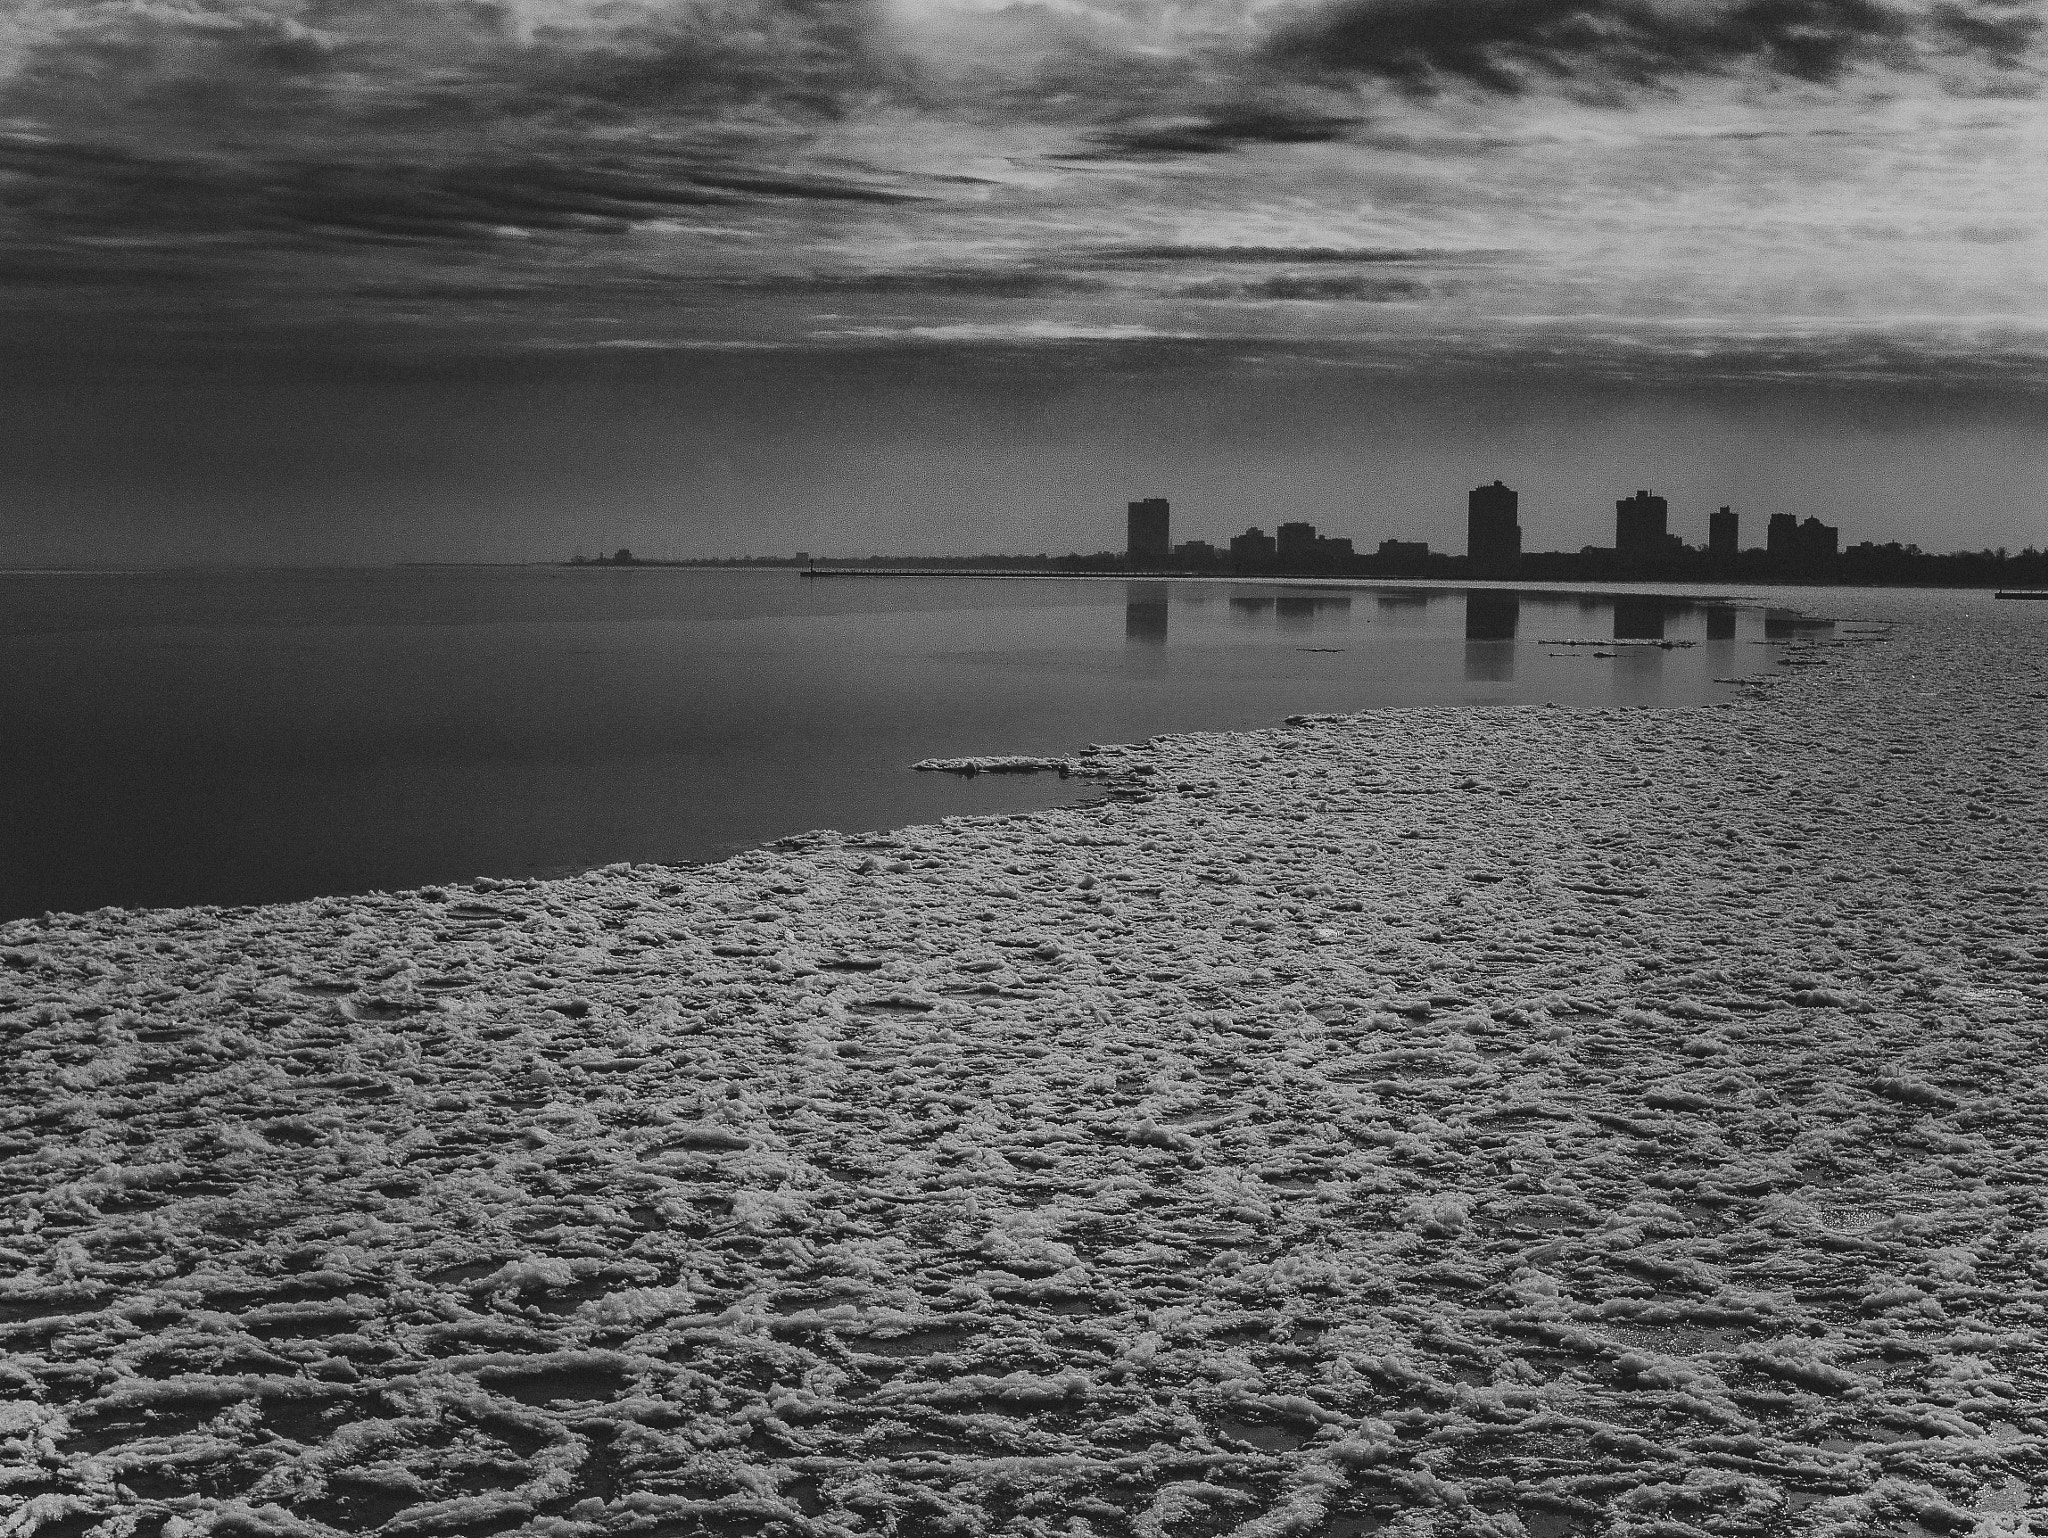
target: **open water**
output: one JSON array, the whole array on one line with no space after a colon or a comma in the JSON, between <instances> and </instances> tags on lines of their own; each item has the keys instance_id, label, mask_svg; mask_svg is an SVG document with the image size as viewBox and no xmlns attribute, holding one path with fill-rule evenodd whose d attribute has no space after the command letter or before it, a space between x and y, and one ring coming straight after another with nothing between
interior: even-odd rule
<instances>
[{"instance_id":1,"label":"open water","mask_svg":"<svg viewBox=\"0 0 2048 1538\"><path fill-rule=\"evenodd\" d=\"M1425 704L1685 705L1722 696L1717 680L1770 669L1773 640L1828 631L1778 598L1671 589L1660 599L1598 591L1133 580L803 577L792 570L527 568L0 574L0 917L118 905L244 904L490 876L549 874L617 861L698 862L810 827L863 829L1041 806L1097 793L1081 779L913 774L907 766L926 756L1068 753L1088 742L1273 724L1292 712Z\"/></svg>"}]
</instances>

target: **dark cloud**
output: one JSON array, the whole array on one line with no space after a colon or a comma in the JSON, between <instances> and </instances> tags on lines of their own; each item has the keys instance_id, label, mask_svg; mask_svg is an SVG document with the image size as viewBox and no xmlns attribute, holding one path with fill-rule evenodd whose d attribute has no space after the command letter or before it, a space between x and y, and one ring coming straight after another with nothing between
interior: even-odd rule
<instances>
[{"instance_id":1,"label":"dark cloud","mask_svg":"<svg viewBox=\"0 0 2048 1538\"><path fill-rule=\"evenodd\" d=\"M2038 15L1994 0L1944 4L1927 13L1873 0L1741 0L1678 4L1671 0L1334 0L1282 26L1266 45L1269 59L1283 69L1371 78L1422 96L1455 84L1514 95L1546 81L1600 88L1654 85L1679 76L1724 73L1748 66L1806 82L1829 83L1866 62L1911 69L1931 56L1967 57L1996 68L2013 68L2042 26Z\"/></svg>"},{"instance_id":2,"label":"dark cloud","mask_svg":"<svg viewBox=\"0 0 2048 1538\"><path fill-rule=\"evenodd\" d=\"M915 193L854 178L767 173L654 158L629 162L598 155L569 158L518 157L415 163L378 160L329 162L153 153L113 146L56 142L17 135L0 137L0 173L8 176L4 202L16 216L51 230L88 234L117 229L129 235L287 237L402 243L487 241L511 233L620 233L639 223L691 209L777 199L880 204L916 202Z\"/></svg>"},{"instance_id":3,"label":"dark cloud","mask_svg":"<svg viewBox=\"0 0 2048 1538\"><path fill-rule=\"evenodd\" d=\"M1946 2L1935 5L1930 15L1930 27L1957 52L1975 55L2001 69L2018 70L2025 65L2028 54L2048 26L2038 9L2023 0L2007 0L2003 5L1994 0L1973 5Z\"/></svg>"},{"instance_id":4,"label":"dark cloud","mask_svg":"<svg viewBox=\"0 0 2048 1538\"><path fill-rule=\"evenodd\" d=\"M1317 273L1313 274L1282 274L1253 279L1216 278L1178 288L1177 295L1185 298L1250 301L1305 301L1383 303L1415 300L1429 297L1433 291L1430 285L1416 278L1378 275Z\"/></svg>"},{"instance_id":5,"label":"dark cloud","mask_svg":"<svg viewBox=\"0 0 2048 1538\"><path fill-rule=\"evenodd\" d=\"M898 50L879 44L878 0L724 0L686 6L639 0L552 15L490 0L332 0L306 7L283 0L196 0L184 5L135 0L127 5L50 5L55 18L9 88L13 101L38 114L99 116L116 112L220 126L322 112L359 128L380 125L489 130L506 122L707 121L746 107L769 107L793 116L836 117L849 101L883 93L907 99L915 91L914 71Z\"/></svg>"},{"instance_id":6,"label":"dark cloud","mask_svg":"<svg viewBox=\"0 0 2048 1538\"><path fill-rule=\"evenodd\" d=\"M1167 156L1223 154L1255 144L1313 144L1334 142L1348 137L1360 124L1359 117L1269 106L1248 106L1177 118L1143 120L1096 129L1087 136L1099 155L1115 158L1150 158Z\"/></svg>"},{"instance_id":7,"label":"dark cloud","mask_svg":"<svg viewBox=\"0 0 2048 1538\"><path fill-rule=\"evenodd\" d=\"M734 286L794 293L833 293L972 298L1026 298L1051 295L1097 293L1110 287L1100 278L1058 270L1023 267L985 268L911 269L857 273L813 273L765 276L737 282Z\"/></svg>"},{"instance_id":8,"label":"dark cloud","mask_svg":"<svg viewBox=\"0 0 2048 1538\"><path fill-rule=\"evenodd\" d=\"M1156 263L1338 264L1353 265L1467 262L1499 259L1512 253L1489 250L1462 250L1438 248L1155 244L1105 247L1088 253L1092 258L1109 262Z\"/></svg>"}]
</instances>

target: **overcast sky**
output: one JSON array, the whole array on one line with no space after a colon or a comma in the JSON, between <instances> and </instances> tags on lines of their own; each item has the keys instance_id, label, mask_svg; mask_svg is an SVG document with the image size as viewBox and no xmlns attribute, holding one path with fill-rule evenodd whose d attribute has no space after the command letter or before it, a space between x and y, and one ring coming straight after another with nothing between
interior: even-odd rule
<instances>
[{"instance_id":1,"label":"overcast sky","mask_svg":"<svg viewBox=\"0 0 2048 1538\"><path fill-rule=\"evenodd\" d=\"M1239 0L989 2L945 0L30 0L0 13L1 561L519 559L627 544L649 553L1096 548L1118 541L1124 499L1169 496L1179 538L1302 516L1367 543L1398 533L1459 545L1464 489L1499 475L1520 487L1531 548L1607 538L1614 497L1654 485L1695 541L1712 506L1819 513L1856 538L1909 538L1934 547L2048 544L2048 134L2039 0Z\"/></svg>"}]
</instances>

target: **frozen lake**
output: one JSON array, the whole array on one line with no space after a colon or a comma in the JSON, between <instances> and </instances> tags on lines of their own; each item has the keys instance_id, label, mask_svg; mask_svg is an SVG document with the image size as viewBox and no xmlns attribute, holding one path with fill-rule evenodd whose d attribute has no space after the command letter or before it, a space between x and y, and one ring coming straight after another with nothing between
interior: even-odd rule
<instances>
[{"instance_id":1,"label":"frozen lake","mask_svg":"<svg viewBox=\"0 0 2048 1538\"><path fill-rule=\"evenodd\" d=\"M1833 599L1812 593L1718 604L1706 590L1647 600L1600 592L1267 583L844 577L806 581L790 570L415 568L409 570L0 574L0 909L0 917L111 905L245 904L492 875L548 874L616 861L698 862L809 827L872 828L1036 806L1097 793L1083 780L913 775L907 765L926 756L1066 753L1088 742L1271 724L1291 713L1399 705L1681 705L1720 697L1715 680L1770 668L1768 639L1827 633L1782 605Z\"/></svg>"}]
</instances>

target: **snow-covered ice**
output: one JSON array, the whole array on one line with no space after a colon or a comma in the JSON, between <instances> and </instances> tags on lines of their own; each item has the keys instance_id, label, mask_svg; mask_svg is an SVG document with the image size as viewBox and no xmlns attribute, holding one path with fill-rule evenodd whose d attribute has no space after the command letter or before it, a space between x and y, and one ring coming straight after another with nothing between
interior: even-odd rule
<instances>
[{"instance_id":1,"label":"snow-covered ice","mask_svg":"<svg viewBox=\"0 0 2048 1538\"><path fill-rule=\"evenodd\" d=\"M1854 593L1859 632L1786 645L1788 670L1715 707L1673 711L1395 710L1090 751L1107 803L868 835L811 834L707 869L634 868L268 908L58 916L0 927L6 1119L0 1134L0 1534L1054 1535L2027 1534L2048 1519L2047 925L2048 620Z\"/></svg>"}]
</instances>

